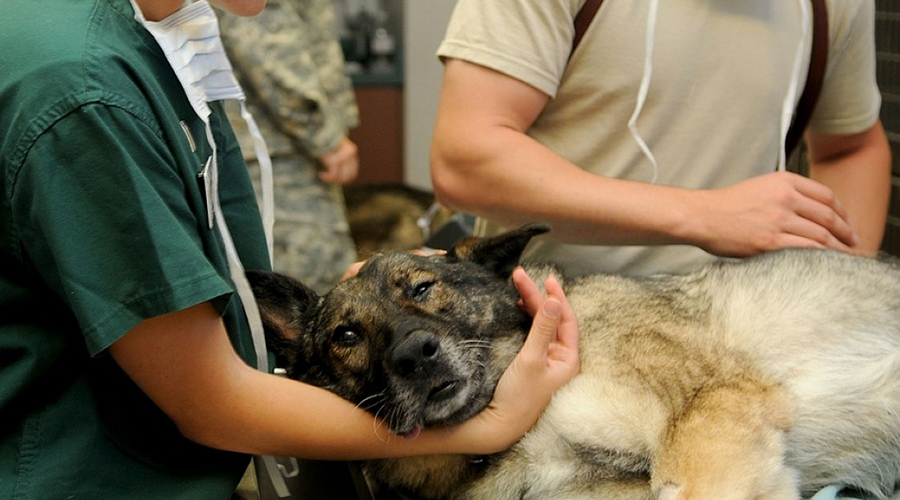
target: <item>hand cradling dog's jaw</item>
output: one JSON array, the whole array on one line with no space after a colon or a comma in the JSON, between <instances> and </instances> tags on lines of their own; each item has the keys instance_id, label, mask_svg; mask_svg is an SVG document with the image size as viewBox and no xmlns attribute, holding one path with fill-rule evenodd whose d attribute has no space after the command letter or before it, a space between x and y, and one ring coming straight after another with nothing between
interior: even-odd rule
<instances>
[{"instance_id":1,"label":"hand cradling dog's jaw","mask_svg":"<svg viewBox=\"0 0 900 500\"><path fill-rule=\"evenodd\" d=\"M496 383L523 343L531 319L517 307L518 295L509 278L530 238L548 229L537 225L524 233L491 240L471 239L445 255L421 256L404 252L379 255L369 260L354 277L341 283L322 298L297 281L275 273L247 272L258 298L270 349L287 369L289 377L326 388L384 419L394 433L414 438L422 427L456 424L476 414L490 402Z\"/></svg>"},{"instance_id":2,"label":"hand cradling dog's jaw","mask_svg":"<svg viewBox=\"0 0 900 500\"><path fill-rule=\"evenodd\" d=\"M886 500L900 480L900 264L821 250L785 250L735 262L718 262L690 274L636 278L607 275L584 276L563 285L580 325L581 373L557 393L533 429L508 451L489 457L436 456L366 462L365 471L377 483L406 489L421 497L478 500L518 500L524 498L647 500L655 497L676 500L797 500L829 484L846 484ZM532 319L520 310L511 274L530 239L548 230L536 224L488 238L465 240L445 255L426 256L393 252L371 258L356 275L321 297L287 276L248 271L263 317L269 346L290 377L326 388L378 416L398 435L414 438L421 428L453 424L471 417L489 403L496 383L523 343ZM553 267L525 263L526 272L539 284Z\"/></svg>"}]
</instances>

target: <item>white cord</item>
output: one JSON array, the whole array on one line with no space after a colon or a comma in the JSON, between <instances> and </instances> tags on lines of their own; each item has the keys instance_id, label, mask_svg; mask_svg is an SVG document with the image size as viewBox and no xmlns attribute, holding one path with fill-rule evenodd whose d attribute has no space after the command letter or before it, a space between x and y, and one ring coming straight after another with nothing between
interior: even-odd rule
<instances>
[{"instance_id":1,"label":"white cord","mask_svg":"<svg viewBox=\"0 0 900 500\"><path fill-rule=\"evenodd\" d=\"M649 160L653 168L653 172L651 183L656 183L659 171L657 160L648 146L641 136L637 128L637 120L642 111L647 98L648 92L653 70L652 65L652 59L659 5L659 0L651 0L649 8L648 18L646 32L646 47L643 74L639 89L635 108L628 122L629 131L643 153Z\"/></svg>"},{"instance_id":2,"label":"white cord","mask_svg":"<svg viewBox=\"0 0 900 500\"><path fill-rule=\"evenodd\" d=\"M786 171L787 156L785 149L788 131L792 121L797 98L802 70L803 57L806 52L807 41L812 27L812 20L808 0L796 0L800 7L802 22L802 35L795 54L790 82L783 102L780 127L780 140L779 155L777 167L778 171Z\"/></svg>"},{"instance_id":3,"label":"white cord","mask_svg":"<svg viewBox=\"0 0 900 500\"><path fill-rule=\"evenodd\" d=\"M271 266L274 258L274 240L273 231L275 218L274 197L274 187L272 163L266 144L259 128L252 115L247 108L245 100L240 100L241 114L252 136L254 149L260 169L260 182L262 198L262 208L261 213L270 261Z\"/></svg>"}]
</instances>

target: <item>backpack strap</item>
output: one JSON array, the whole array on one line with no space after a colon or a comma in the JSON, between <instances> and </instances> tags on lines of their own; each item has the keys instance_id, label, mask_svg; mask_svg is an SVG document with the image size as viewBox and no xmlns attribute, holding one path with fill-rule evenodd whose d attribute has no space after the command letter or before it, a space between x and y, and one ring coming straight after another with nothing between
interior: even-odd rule
<instances>
[{"instance_id":1,"label":"backpack strap","mask_svg":"<svg viewBox=\"0 0 900 500\"><path fill-rule=\"evenodd\" d=\"M822 86L827 65L829 47L828 18L825 0L812 0L813 14L813 35L809 68L805 87L797 106L793 120L786 137L785 146L785 155L790 155L798 145L808 124L817 103Z\"/></svg>"},{"instance_id":2,"label":"backpack strap","mask_svg":"<svg viewBox=\"0 0 900 500\"><path fill-rule=\"evenodd\" d=\"M828 18L825 0L811 0L813 11L813 36L810 61L806 83L803 92L796 108L794 118L787 134L785 149L787 156L796 148L808 124L819 97L821 90L828 57ZM574 19L574 26L575 30L570 57L580 43L585 33L604 0L586 0Z\"/></svg>"},{"instance_id":3,"label":"backpack strap","mask_svg":"<svg viewBox=\"0 0 900 500\"><path fill-rule=\"evenodd\" d=\"M586 31L590 25L596 13L603 2L603 0L587 0L577 14L574 20L574 27L575 29L570 57L580 43Z\"/></svg>"}]
</instances>

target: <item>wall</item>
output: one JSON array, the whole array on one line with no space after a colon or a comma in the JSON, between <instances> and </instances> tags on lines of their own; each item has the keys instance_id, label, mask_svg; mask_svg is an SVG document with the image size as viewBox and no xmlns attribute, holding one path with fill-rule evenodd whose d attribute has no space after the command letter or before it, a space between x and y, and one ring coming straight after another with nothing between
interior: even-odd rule
<instances>
[{"instance_id":1,"label":"wall","mask_svg":"<svg viewBox=\"0 0 900 500\"><path fill-rule=\"evenodd\" d=\"M900 151L898 147L900 143L900 3L896 0L876 0L876 26L877 76L883 99L882 104L881 117L890 142L893 155L892 199L883 248L888 253L900 256Z\"/></svg>"},{"instance_id":2,"label":"wall","mask_svg":"<svg viewBox=\"0 0 900 500\"><path fill-rule=\"evenodd\" d=\"M455 4L455 0L403 0L403 36L405 49L404 88L404 149L405 183L421 189L432 190L429 171L429 154L443 69L435 54L438 46L443 37L446 25Z\"/></svg>"},{"instance_id":3,"label":"wall","mask_svg":"<svg viewBox=\"0 0 900 500\"><path fill-rule=\"evenodd\" d=\"M339 24L343 24L344 14L361 9L383 8L388 14L387 27L402 45L403 57L402 80L402 155L403 183L428 191L432 190L429 169L429 153L443 69L435 55L456 0L334 0ZM357 83L357 89L370 85ZM362 120L371 119L369 113ZM369 135L368 131L357 131L358 135L364 132ZM355 81L365 80L356 76Z\"/></svg>"},{"instance_id":4,"label":"wall","mask_svg":"<svg viewBox=\"0 0 900 500\"><path fill-rule=\"evenodd\" d=\"M353 184L401 184L404 180L403 150L404 146L403 127L403 47L402 38L403 0L333 0L338 23L338 31L347 61L347 70L353 81L360 117L360 124L351 130L349 135L359 148L359 174ZM394 41L395 52L387 59L380 59L371 53L375 48L373 42L367 42L379 28L385 28Z\"/></svg>"}]
</instances>

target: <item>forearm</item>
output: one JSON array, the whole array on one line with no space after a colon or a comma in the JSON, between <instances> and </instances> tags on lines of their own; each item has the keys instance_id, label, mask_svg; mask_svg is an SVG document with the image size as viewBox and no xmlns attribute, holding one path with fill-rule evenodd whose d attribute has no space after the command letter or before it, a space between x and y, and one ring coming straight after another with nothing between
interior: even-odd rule
<instances>
[{"instance_id":1,"label":"forearm","mask_svg":"<svg viewBox=\"0 0 900 500\"><path fill-rule=\"evenodd\" d=\"M847 218L860 238L853 251L873 255L879 250L884 233L891 188L891 152L880 121L867 132L848 138L854 146L831 151L832 145L840 142L828 136L813 136L810 157L810 177L832 189L849 214Z\"/></svg>"},{"instance_id":2,"label":"forearm","mask_svg":"<svg viewBox=\"0 0 900 500\"><path fill-rule=\"evenodd\" d=\"M262 373L248 368L233 378L219 380L230 382L233 393L223 392L216 398L207 399L191 411L191 422L180 427L188 438L212 447L247 453L322 459L340 459L349 460L430 454L471 452L470 446L478 440L475 436L465 436L468 426L424 431L415 439L407 439L393 434L374 416L330 392L292 380ZM496 444L493 452L503 448L503 444ZM487 441L490 436L478 436Z\"/></svg>"},{"instance_id":3,"label":"forearm","mask_svg":"<svg viewBox=\"0 0 900 500\"><path fill-rule=\"evenodd\" d=\"M498 407L491 405L474 418L456 426L423 431L416 439L407 439L391 434L381 422L369 413L325 390L295 381L256 371L244 363L233 350L217 311L207 302L187 309L143 321L109 348L113 358L146 394L168 415L187 438L211 447L240 452L309 458L358 459L453 453L487 454L505 449L521 437L534 422L556 388L575 374L571 367L577 367L577 350L564 348L577 344L577 323L568 306L560 324L569 334L557 344L547 340L548 336L529 336L525 348L540 349L540 339L575 353L569 363L547 369L526 365L516 372L519 385L506 383L506 403ZM534 323L555 332L556 323L539 314ZM565 301L560 288L556 298ZM529 394L522 394L522 387L530 388Z\"/></svg>"},{"instance_id":4,"label":"forearm","mask_svg":"<svg viewBox=\"0 0 900 500\"><path fill-rule=\"evenodd\" d=\"M692 244L716 255L739 257L784 247L809 246L847 250L857 244L857 237L846 219L846 212L829 189L821 184L791 173L772 173L716 189L692 190L604 177L583 170L526 135L550 97L518 80L478 65L451 59L447 60L432 148L432 181L438 198L447 206L479 215L509 227L529 222L547 222L553 227L552 237L564 243L622 245ZM859 136L826 136L809 141L818 158L833 158L858 146Z\"/></svg>"},{"instance_id":5,"label":"forearm","mask_svg":"<svg viewBox=\"0 0 900 500\"><path fill-rule=\"evenodd\" d=\"M554 239L577 244L660 244L685 242L689 192L682 189L604 177L587 172L522 133L503 125L470 123L465 126L455 126L451 123L442 124L439 116L432 153L432 169L435 192L442 203L452 208L470 212L509 227L539 221L551 224Z\"/></svg>"},{"instance_id":6,"label":"forearm","mask_svg":"<svg viewBox=\"0 0 900 500\"><path fill-rule=\"evenodd\" d=\"M552 226L552 238L569 243L584 244L645 244L690 243L694 213L696 203L689 203L690 192L682 189L603 177L585 171L525 134L542 111L549 97L537 89L511 77L478 65L452 59L447 60L432 146L431 169L435 192L441 202L450 207L473 213L510 227L532 222L546 222Z\"/></svg>"},{"instance_id":7,"label":"forearm","mask_svg":"<svg viewBox=\"0 0 900 500\"><path fill-rule=\"evenodd\" d=\"M719 189L693 190L608 178L587 172L552 153L523 134L510 130L468 127L456 127L457 138L437 128L433 161L435 188L441 199L449 204L508 226L540 221L551 224L554 238L565 243L623 245L687 244L697 246L715 255L741 257L785 247L810 246L849 250L855 237L842 209L826 186L794 174L772 173ZM451 144L466 145L452 149Z\"/></svg>"}]
</instances>

